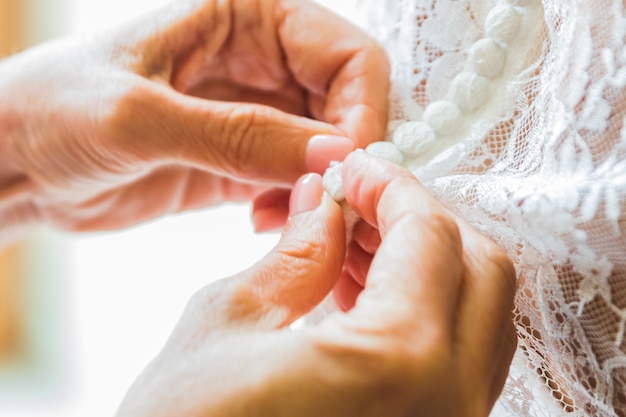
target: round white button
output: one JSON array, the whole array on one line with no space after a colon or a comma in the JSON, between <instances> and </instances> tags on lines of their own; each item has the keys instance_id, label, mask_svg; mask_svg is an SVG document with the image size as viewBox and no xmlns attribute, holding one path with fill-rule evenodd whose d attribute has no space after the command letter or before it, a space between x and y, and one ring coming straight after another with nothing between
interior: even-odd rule
<instances>
[{"instance_id":1,"label":"round white button","mask_svg":"<svg viewBox=\"0 0 626 417\"><path fill-rule=\"evenodd\" d=\"M503 48L498 43L491 39L488 38L477 41L471 48L469 54L469 59L477 73L488 78L493 78L500 74L504 66L506 58L506 54Z\"/></svg>"},{"instance_id":2,"label":"round white button","mask_svg":"<svg viewBox=\"0 0 626 417\"><path fill-rule=\"evenodd\" d=\"M322 178L322 184L326 192L328 192L334 200L339 202L345 199L341 173L342 171L342 163L334 163L328 168L326 170Z\"/></svg>"},{"instance_id":3,"label":"round white button","mask_svg":"<svg viewBox=\"0 0 626 417\"><path fill-rule=\"evenodd\" d=\"M393 142L403 154L411 156L417 156L425 152L432 144L436 139L436 135L432 128L427 123L415 121L411 121L403 123L397 127L393 134Z\"/></svg>"},{"instance_id":4,"label":"round white button","mask_svg":"<svg viewBox=\"0 0 626 417\"><path fill-rule=\"evenodd\" d=\"M424 120L433 130L438 135L444 135L452 133L459 127L462 115L460 110L456 104L450 101L444 100L431 103L424 112Z\"/></svg>"},{"instance_id":5,"label":"round white button","mask_svg":"<svg viewBox=\"0 0 626 417\"><path fill-rule=\"evenodd\" d=\"M522 17L521 13L514 7L510 5L499 5L491 10L486 19L485 24L486 33L493 39L502 43L509 43L517 37L519 31Z\"/></svg>"},{"instance_id":6,"label":"round white button","mask_svg":"<svg viewBox=\"0 0 626 417\"><path fill-rule=\"evenodd\" d=\"M488 96L489 79L488 79L473 72L462 72L455 77L451 84L450 93L451 99L457 104L459 108L466 112L471 112L477 108L485 102Z\"/></svg>"}]
</instances>

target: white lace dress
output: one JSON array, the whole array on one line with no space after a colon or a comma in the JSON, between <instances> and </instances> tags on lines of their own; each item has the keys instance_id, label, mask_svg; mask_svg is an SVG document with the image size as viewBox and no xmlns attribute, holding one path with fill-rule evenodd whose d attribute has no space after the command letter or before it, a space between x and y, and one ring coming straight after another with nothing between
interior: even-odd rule
<instances>
[{"instance_id":1,"label":"white lace dress","mask_svg":"<svg viewBox=\"0 0 626 417\"><path fill-rule=\"evenodd\" d=\"M519 346L505 391L492 415L501 416L626 416L626 46L625 0L394 0L360 0L359 11L369 19L367 26L388 51L393 65L392 113L388 138L405 151L404 163L447 205L506 248L517 268L519 280L516 312Z\"/></svg>"}]
</instances>

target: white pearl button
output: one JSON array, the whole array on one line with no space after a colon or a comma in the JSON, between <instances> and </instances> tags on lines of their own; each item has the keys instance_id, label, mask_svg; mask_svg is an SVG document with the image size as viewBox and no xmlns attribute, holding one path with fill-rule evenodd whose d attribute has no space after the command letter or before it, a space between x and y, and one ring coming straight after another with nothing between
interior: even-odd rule
<instances>
[{"instance_id":1,"label":"white pearl button","mask_svg":"<svg viewBox=\"0 0 626 417\"><path fill-rule=\"evenodd\" d=\"M373 142L365 148L366 152L372 155L399 165L403 163L403 156L401 152L394 143L386 142Z\"/></svg>"},{"instance_id":2,"label":"white pearl button","mask_svg":"<svg viewBox=\"0 0 626 417\"><path fill-rule=\"evenodd\" d=\"M469 54L469 59L477 73L488 78L493 78L500 74L504 66L506 55L504 50L498 43L491 39L486 38L478 41L471 47Z\"/></svg>"},{"instance_id":3,"label":"white pearl button","mask_svg":"<svg viewBox=\"0 0 626 417\"><path fill-rule=\"evenodd\" d=\"M473 111L485 102L488 96L489 79L488 79L473 72L462 72L455 77L451 84L450 91L451 98L457 105L460 109L468 113Z\"/></svg>"},{"instance_id":4,"label":"white pearl button","mask_svg":"<svg viewBox=\"0 0 626 417\"><path fill-rule=\"evenodd\" d=\"M431 103L424 112L424 120L433 130L438 135L444 135L452 133L459 127L461 120L461 112L457 105L450 101L443 100Z\"/></svg>"},{"instance_id":5,"label":"white pearl button","mask_svg":"<svg viewBox=\"0 0 626 417\"><path fill-rule=\"evenodd\" d=\"M334 163L328 168L326 170L322 178L322 184L325 190L334 200L339 202L345 199L345 197L341 175L342 167L342 163Z\"/></svg>"},{"instance_id":6,"label":"white pearl button","mask_svg":"<svg viewBox=\"0 0 626 417\"><path fill-rule=\"evenodd\" d=\"M411 121L403 123L397 127L393 134L393 142L403 154L411 156L417 156L425 152L432 144L436 139L436 135L432 128L427 123L414 121Z\"/></svg>"},{"instance_id":7,"label":"white pearl button","mask_svg":"<svg viewBox=\"0 0 626 417\"><path fill-rule=\"evenodd\" d=\"M502 43L510 43L518 34L520 27L522 15L516 8L510 5L501 5L492 9L488 15L485 22L485 29L487 34L493 39Z\"/></svg>"}]
</instances>

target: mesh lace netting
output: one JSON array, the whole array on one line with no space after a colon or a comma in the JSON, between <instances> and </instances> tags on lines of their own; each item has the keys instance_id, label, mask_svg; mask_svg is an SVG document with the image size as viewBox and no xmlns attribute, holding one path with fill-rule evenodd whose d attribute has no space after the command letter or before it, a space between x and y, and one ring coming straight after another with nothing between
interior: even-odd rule
<instances>
[{"instance_id":1,"label":"mesh lace netting","mask_svg":"<svg viewBox=\"0 0 626 417\"><path fill-rule=\"evenodd\" d=\"M502 416L626 416L626 211L626 47L626 17L622 0L534 0L535 14L527 18L516 43L509 48L507 69L493 89L491 101L473 117L460 142L413 168L417 176L448 206L507 249L517 268L519 281L516 312L519 346L505 390L492 415ZM485 36L484 24L487 13L502 0L360 0L359 11L368 20L366 26L388 50L394 71L390 131L401 121L420 119L427 103L444 98L453 77L464 67L471 44Z\"/></svg>"}]
</instances>

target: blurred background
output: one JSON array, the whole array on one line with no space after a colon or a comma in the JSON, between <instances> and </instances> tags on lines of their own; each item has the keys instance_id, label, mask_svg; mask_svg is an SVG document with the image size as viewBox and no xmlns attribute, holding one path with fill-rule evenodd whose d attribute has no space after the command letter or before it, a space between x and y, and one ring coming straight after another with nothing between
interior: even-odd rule
<instances>
[{"instance_id":1,"label":"blurred background","mask_svg":"<svg viewBox=\"0 0 626 417\"><path fill-rule=\"evenodd\" d=\"M250 224L248 205L228 205L212 209L168 217L124 231L104 234L70 235L44 229L28 240L0 252L0 417L57 417L112 416L125 391L151 358L158 353L191 295L212 280L228 276L248 267L262 257L277 241L278 235L255 235ZM169 0L0 0L0 59L53 37L105 28L165 4ZM341 14L350 15L354 10L353 0L318 0L323 4Z\"/></svg>"}]
</instances>

